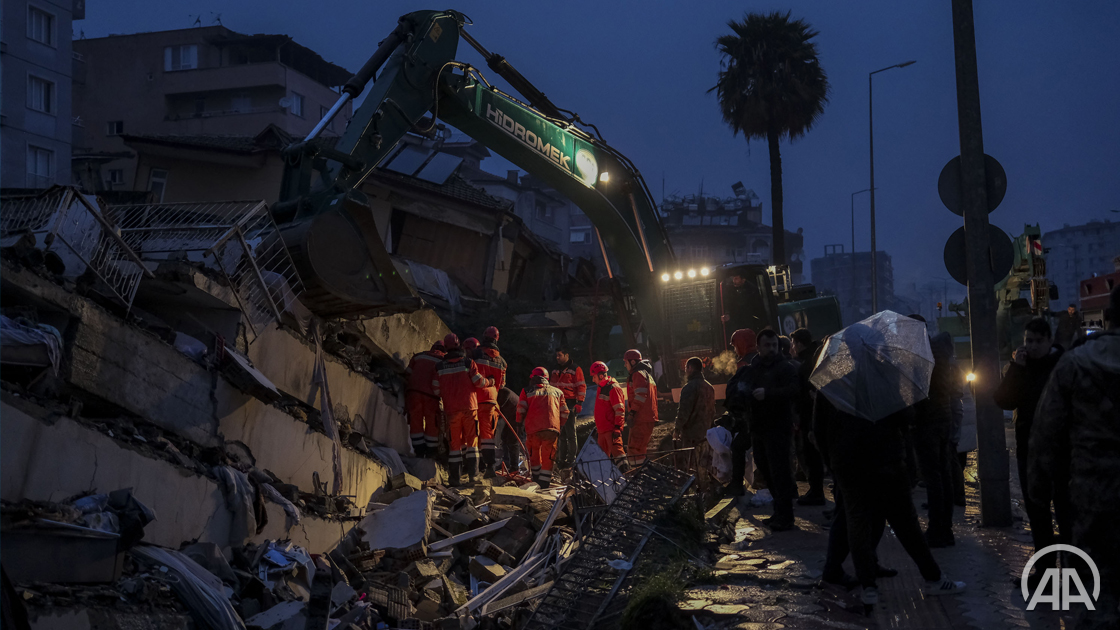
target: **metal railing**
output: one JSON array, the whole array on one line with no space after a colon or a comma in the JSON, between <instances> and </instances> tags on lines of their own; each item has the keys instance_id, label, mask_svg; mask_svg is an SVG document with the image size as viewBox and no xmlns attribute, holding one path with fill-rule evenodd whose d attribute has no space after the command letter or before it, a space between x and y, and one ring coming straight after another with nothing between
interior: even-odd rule
<instances>
[{"instance_id":1,"label":"metal railing","mask_svg":"<svg viewBox=\"0 0 1120 630\"><path fill-rule=\"evenodd\" d=\"M6 197L0 200L0 244L7 248L23 241L29 246L44 252L48 269L65 277L78 278L92 272L126 308L130 309L142 275L153 276L144 266L136 251L123 240L119 231L108 221L96 202L71 187L55 187L35 195Z\"/></svg>"},{"instance_id":2,"label":"metal railing","mask_svg":"<svg viewBox=\"0 0 1120 630\"><path fill-rule=\"evenodd\" d=\"M222 201L220 202L137 204L108 206L105 215L119 231L121 238L134 249L145 262L154 263L172 260L181 260L208 268L220 274L232 291L255 338L272 322L280 319L283 312L289 309L304 288L265 201Z\"/></svg>"}]
</instances>

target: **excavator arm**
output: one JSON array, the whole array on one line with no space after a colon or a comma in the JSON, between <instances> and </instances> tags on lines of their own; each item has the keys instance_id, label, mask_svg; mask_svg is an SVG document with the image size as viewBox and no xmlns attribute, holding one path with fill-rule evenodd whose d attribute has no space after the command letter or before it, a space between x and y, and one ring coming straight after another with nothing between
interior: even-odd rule
<instances>
[{"instance_id":1,"label":"excavator arm","mask_svg":"<svg viewBox=\"0 0 1120 630\"><path fill-rule=\"evenodd\" d=\"M408 131L429 132L439 119L447 122L569 198L591 219L604 243L611 249L633 292L648 335L657 342L666 339L655 277L673 266L673 252L656 207L640 172L625 156L579 127L503 58L488 51L463 31L464 15L454 11L421 11L402 16L398 26L346 87L333 112L360 93L381 64L383 69L337 145L328 147L316 137L332 113L303 141L288 150L290 167L284 180L284 200L277 205L278 218L293 225L289 246L297 256L307 285L318 287L329 308L308 307L319 312L350 309L408 310L416 298L395 272L357 188ZM492 70L506 79L530 104L524 103L489 84L479 70L454 59L461 37L481 52ZM367 248L360 254L340 250L363 239ZM338 262L344 258L351 263L344 271ZM344 239L331 231L351 231ZM320 241L312 244L307 235L318 236Z\"/></svg>"}]
</instances>

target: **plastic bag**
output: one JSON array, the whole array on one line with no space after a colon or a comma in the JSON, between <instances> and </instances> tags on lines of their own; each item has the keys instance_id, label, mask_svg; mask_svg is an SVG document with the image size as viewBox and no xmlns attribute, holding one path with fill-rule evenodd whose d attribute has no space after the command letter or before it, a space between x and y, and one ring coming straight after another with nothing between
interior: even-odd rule
<instances>
[{"instance_id":1,"label":"plastic bag","mask_svg":"<svg viewBox=\"0 0 1120 630\"><path fill-rule=\"evenodd\" d=\"M713 427L707 431L706 438L713 451L712 462L713 475L722 485L730 482L733 470L731 451L732 435L725 427Z\"/></svg>"}]
</instances>

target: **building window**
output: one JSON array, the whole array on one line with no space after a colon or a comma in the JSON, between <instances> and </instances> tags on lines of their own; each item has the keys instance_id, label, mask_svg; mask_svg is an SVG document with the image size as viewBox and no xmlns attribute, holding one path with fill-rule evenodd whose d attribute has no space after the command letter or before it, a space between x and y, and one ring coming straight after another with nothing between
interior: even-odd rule
<instances>
[{"instance_id":1,"label":"building window","mask_svg":"<svg viewBox=\"0 0 1120 630\"><path fill-rule=\"evenodd\" d=\"M152 194L157 203L163 203L167 183L168 171L163 169L152 169L150 173L150 177L148 189Z\"/></svg>"},{"instance_id":2,"label":"building window","mask_svg":"<svg viewBox=\"0 0 1120 630\"><path fill-rule=\"evenodd\" d=\"M551 220L553 212L551 206L543 201L538 200L535 205L537 218Z\"/></svg>"},{"instance_id":3,"label":"building window","mask_svg":"<svg viewBox=\"0 0 1120 630\"><path fill-rule=\"evenodd\" d=\"M165 48L164 61L165 71L176 71L194 69L198 68L197 51L197 45L189 45L171 46Z\"/></svg>"},{"instance_id":4,"label":"building window","mask_svg":"<svg viewBox=\"0 0 1120 630\"><path fill-rule=\"evenodd\" d=\"M304 117L304 96L298 93L292 92L290 98L290 102L289 109L290 113L301 118Z\"/></svg>"},{"instance_id":5,"label":"building window","mask_svg":"<svg viewBox=\"0 0 1120 630\"><path fill-rule=\"evenodd\" d=\"M324 106L320 106L320 113L319 117L321 121L326 118L328 111L329 113L329 108ZM333 126L333 120L324 125L324 129L330 130Z\"/></svg>"},{"instance_id":6,"label":"building window","mask_svg":"<svg viewBox=\"0 0 1120 630\"><path fill-rule=\"evenodd\" d=\"M570 243L591 243L591 231L589 230L572 229L570 233Z\"/></svg>"},{"instance_id":7,"label":"building window","mask_svg":"<svg viewBox=\"0 0 1120 630\"><path fill-rule=\"evenodd\" d=\"M27 162L28 186L33 187L45 187L53 184L54 151L29 144L27 154Z\"/></svg>"},{"instance_id":8,"label":"building window","mask_svg":"<svg viewBox=\"0 0 1120 630\"><path fill-rule=\"evenodd\" d=\"M55 16L34 6L28 6L27 29L27 37L33 40L52 47L55 45Z\"/></svg>"},{"instance_id":9,"label":"building window","mask_svg":"<svg viewBox=\"0 0 1120 630\"><path fill-rule=\"evenodd\" d=\"M52 82L37 76L28 75L27 107L34 110L50 114L54 113L55 84Z\"/></svg>"},{"instance_id":10,"label":"building window","mask_svg":"<svg viewBox=\"0 0 1120 630\"><path fill-rule=\"evenodd\" d=\"M251 97L248 93L242 92L231 97L231 111L239 113L250 113L252 109L252 101Z\"/></svg>"},{"instance_id":11,"label":"building window","mask_svg":"<svg viewBox=\"0 0 1120 630\"><path fill-rule=\"evenodd\" d=\"M108 172L108 183L112 185L123 185L124 183L123 169L110 169Z\"/></svg>"},{"instance_id":12,"label":"building window","mask_svg":"<svg viewBox=\"0 0 1120 630\"><path fill-rule=\"evenodd\" d=\"M124 133L124 125L123 121L110 121L106 123L106 136L118 136Z\"/></svg>"}]
</instances>

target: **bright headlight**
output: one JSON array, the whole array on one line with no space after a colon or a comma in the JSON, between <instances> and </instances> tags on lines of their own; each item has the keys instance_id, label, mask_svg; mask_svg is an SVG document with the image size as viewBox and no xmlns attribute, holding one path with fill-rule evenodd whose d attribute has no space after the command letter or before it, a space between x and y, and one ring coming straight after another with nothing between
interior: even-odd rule
<instances>
[{"instance_id":1,"label":"bright headlight","mask_svg":"<svg viewBox=\"0 0 1120 630\"><path fill-rule=\"evenodd\" d=\"M664 282L668 282L671 278L670 274L666 273L665 273L661 275L661 280Z\"/></svg>"},{"instance_id":2,"label":"bright headlight","mask_svg":"<svg viewBox=\"0 0 1120 630\"><path fill-rule=\"evenodd\" d=\"M683 277L683 273L681 271L677 271L676 273L675 271L674 278L680 281Z\"/></svg>"},{"instance_id":3,"label":"bright headlight","mask_svg":"<svg viewBox=\"0 0 1120 630\"><path fill-rule=\"evenodd\" d=\"M710 269L706 267L705 267L700 270L701 275L704 276L708 276L710 273Z\"/></svg>"},{"instance_id":4,"label":"bright headlight","mask_svg":"<svg viewBox=\"0 0 1120 630\"><path fill-rule=\"evenodd\" d=\"M691 278L695 278L697 274L696 270L694 269L690 269L687 273L688 277Z\"/></svg>"}]
</instances>

